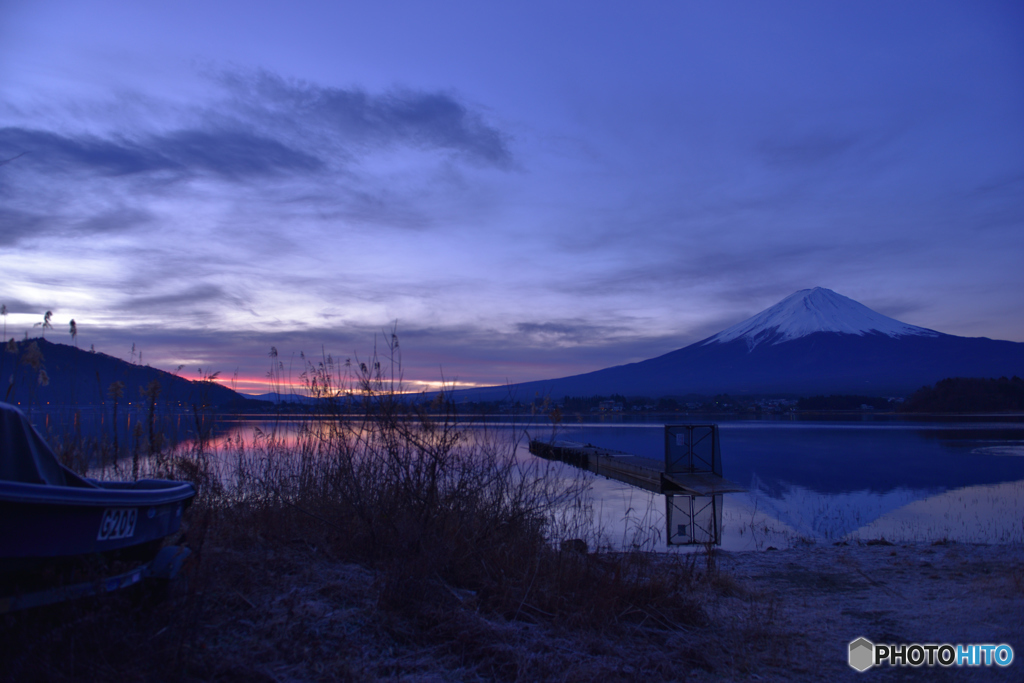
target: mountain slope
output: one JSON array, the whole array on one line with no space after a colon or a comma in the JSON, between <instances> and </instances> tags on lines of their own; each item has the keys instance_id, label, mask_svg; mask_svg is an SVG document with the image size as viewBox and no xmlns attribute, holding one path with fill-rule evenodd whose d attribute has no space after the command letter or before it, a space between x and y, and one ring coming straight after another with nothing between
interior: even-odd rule
<instances>
[{"instance_id":1,"label":"mountain slope","mask_svg":"<svg viewBox=\"0 0 1024 683\"><path fill-rule=\"evenodd\" d=\"M531 382L509 387L467 390L459 393L462 400L493 400L507 398L511 392L524 401L538 395L553 397L621 394L639 396L734 393L739 394L905 394L950 376L998 377L1024 374L1024 344L943 334L886 317L848 298L822 288L799 291L753 317L701 341L653 359L559 379Z\"/></svg>"},{"instance_id":2,"label":"mountain slope","mask_svg":"<svg viewBox=\"0 0 1024 683\"><path fill-rule=\"evenodd\" d=\"M123 403L140 401L143 390L154 380L160 383L158 403L189 407L193 404L222 407L263 406L263 402L256 402L214 382L194 382L155 368L132 364L103 353L84 351L76 347L52 342L39 338L16 343L16 353L0 350L0 375L4 379L0 386L0 401L38 405L98 405L111 402L108 391L112 383L119 381L124 384ZM41 356L34 367L30 348L33 343ZM40 383L40 369L45 371L46 383Z\"/></svg>"},{"instance_id":3,"label":"mountain slope","mask_svg":"<svg viewBox=\"0 0 1024 683\"><path fill-rule=\"evenodd\" d=\"M890 337L911 336L939 337L936 331L907 324L880 314L857 302L827 289L819 288L798 291L766 310L703 341L702 345L727 342L743 338L750 349L763 342L776 344L801 338L817 332L830 332L862 336L866 334L882 334Z\"/></svg>"}]
</instances>

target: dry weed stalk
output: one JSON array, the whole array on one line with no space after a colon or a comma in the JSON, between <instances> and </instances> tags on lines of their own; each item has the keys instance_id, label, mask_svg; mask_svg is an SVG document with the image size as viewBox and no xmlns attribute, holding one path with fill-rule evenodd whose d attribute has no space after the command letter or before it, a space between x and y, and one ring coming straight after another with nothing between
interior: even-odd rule
<instances>
[{"instance_id":1,"label":"dry weed stalk","mask_svg":"<svg viewBox=\"0 0 1024 683\"><path fill-rule=\"evenodd\" d=\"M447 390L439 392L428 402L411 400L402 391L397 336L392 336L382 357L339 363L329 356L307 361L304 374L312 413L300 423L283 421L214 449L208 424L196 412L197 439L173 448L150 435L154 456L144 457L142 422L135 423L132 477L156 474L194 481L201 492L186 521L185 541L194 551L188 586L156 609L139 609L145 594L57 608L52 614L95 610L93 624L77 643L55 643L42 662L21 661L20 674L32 669L51 679L127 677L188 680L267 677L272 662L309 678L352 680L397 676L425 671L460 672L457 678L544 679L562 674L569 662L579 666L580 676L602 676L622 665L589 658L586 642L616 643L616 648L636 649L635 674L665 680L678 673L665 653L707 622L694 557L665 562L640 547L623 553L589 552L583 539L597 536L579 521L590 511L583 479L566 478L549 463L518 455L516 440L480 428L467 431ZM52 624L46 615L27 615L5 647L9 650ZM544 633L574 633L560 654L535 655ZM142 637L148 652L165 660L160 667L129 646ZM327 577L355 576L352 586Z\"/></svg>"}]
</instances>

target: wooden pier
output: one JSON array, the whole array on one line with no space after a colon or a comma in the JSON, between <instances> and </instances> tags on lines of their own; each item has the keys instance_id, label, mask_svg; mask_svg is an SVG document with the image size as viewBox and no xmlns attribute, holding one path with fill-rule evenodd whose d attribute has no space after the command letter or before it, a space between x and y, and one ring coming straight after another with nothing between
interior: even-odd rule
<instances>
[{"instance_id":1,"label":"wooden pier","mask_svg":"<svg viewBox=\"0 0 1024 683\"><path fill-rule=\"evenodd\" d=\"M714 424L678 424L664 426L664 460L658 460L575 442L530 440L529 449L532 454L549 460L558 461L665 496L667 545L721 544L723 493L743 492L744 488L722 477L722 461L718 426Z\"/></svg>"},{"instance_id":2,"label":"wooden pier","mask_svg":"<svg viewBox=\"0 0 1024 683\"><path fill-rule=\"evenodd\" d=\"M743 492L744 488L712 472L695 471L666 473L665 462L627 453L569 441L546 442L534 439L529 442L529 449L532 454L550 460L563 462L600 475L660 494L682 494L696 496L711 496L724 493Z\"/></svg>"}]
</instances>

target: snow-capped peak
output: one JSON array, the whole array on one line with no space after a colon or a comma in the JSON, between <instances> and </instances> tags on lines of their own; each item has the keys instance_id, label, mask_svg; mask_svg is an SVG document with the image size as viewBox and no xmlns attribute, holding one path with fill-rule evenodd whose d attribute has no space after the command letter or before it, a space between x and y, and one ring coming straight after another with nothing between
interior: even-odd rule
<instances>
[{"instance_id":1,"label":"snow-capped peak","mask_svg":"<svg viewBox=\"0 0 1024 683\"><path fill-rule=\"evenodd\" d=\"M751 349L764 341L775 344L799 338L817 332L830 332L859 335L875 333L896 337L905 335L938 336L936 331L907 324L880 314L857 302L825 288L818 287L798 291L758 314L707 339L704 345L716 342L723 343L743 338Z\"/></svg>"}]
</instances>

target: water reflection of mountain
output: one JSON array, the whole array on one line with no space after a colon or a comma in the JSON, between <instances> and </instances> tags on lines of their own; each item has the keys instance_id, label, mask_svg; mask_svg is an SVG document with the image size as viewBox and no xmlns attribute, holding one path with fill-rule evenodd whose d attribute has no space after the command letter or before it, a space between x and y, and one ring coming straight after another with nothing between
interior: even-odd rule
<instances>
[{"instance_id":1,"label":"water reflection of mountain","mask_svg":"<svg viewBox=\"0 0 1024 683\"><path fill-rule=\"evenodd\" d=\"M724 475L743 484L757 477L765 494L779 494L793 485L826 495L864 491L880 493L906 489L931 492L1024 479L1024 458L1010 457L977 446L1018 445L1024 440L1024 425L961 425L923 429L912 423L898 424L768 423L745 422L720 424ZM663 457L662 430L658 425L590 429L583 424L565 438L583 439L602 446L651 457Z\"/></svg>"},{"instance_id":2,"label":"water reflection of mountain","mask_svg":"<svg viewBox=\"0 0 1024 683\"><path fill-rule=\"evenodd\" d=\"M800 486L778 481L770 483L762 481L755 474L744 502L749 508L758 510L785 525L801 536L832 541L841 539L860 528L917 501L936 495L941 492L918 489L897 488L884 492L863 490L835 493L823 493Z\"/></svg>"}]
</instances>

